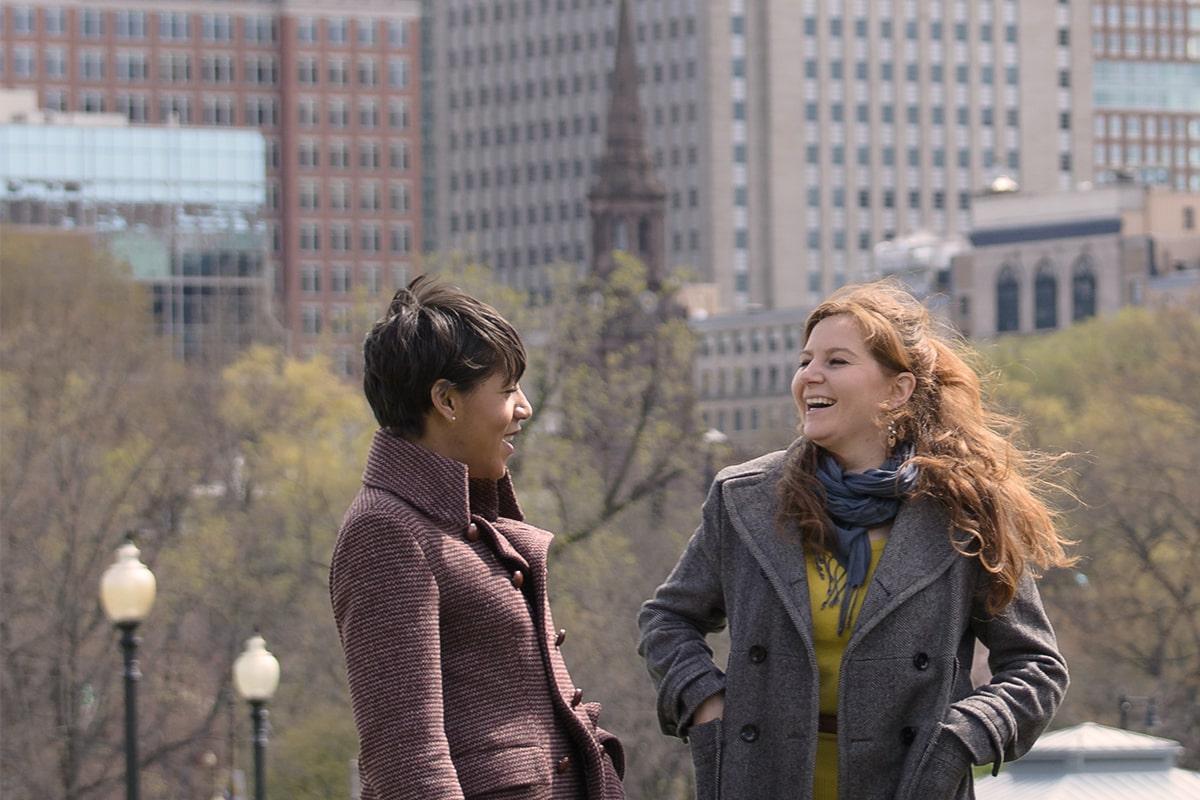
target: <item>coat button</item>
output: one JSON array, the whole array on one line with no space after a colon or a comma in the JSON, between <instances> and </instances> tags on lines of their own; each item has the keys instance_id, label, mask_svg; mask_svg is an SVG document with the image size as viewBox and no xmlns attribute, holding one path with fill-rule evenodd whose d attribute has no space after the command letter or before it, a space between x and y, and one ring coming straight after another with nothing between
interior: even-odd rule
<instances>
[{"instance_id":1,"label":"coat button","mask_svg":"<svg viewBox=\"0 0 1200 800\"><path fill-rule=\"evenodd\" d=\"M570 756L563 756L557 763L556 768L557 774L564 774L569 771L571 764Z\"/></svg>"},{"instance_id":2,"label":"coat button","mask_svg":"<svg viewBox=\"0 0 1200 800\"><path fill-rule=\"evenodd\" d=\"M511 579L511 583L515 588L519 589L523 586L524 580L524 575L519 569L513 572Z\"/></svg>"},{"instance_id":3,"label":"coat button","mask_svg":"<svg viewBox=\"0 0 1200 800\"><path fill-rule=\"evenodd\" d=\"M758 645L752 645L749 650L749 658L752 663L759 664L765 660L767 656L767 651L765 647Z\"/></svg>"},{"instance_id":4,"label":"coat button","mask_svg":"<svg viewBox=\"0 0 1200 800\"><path fill-rule=\"evenodd\" d=\"M925 652L918 652L913 658L913 665L918 670L927 670L930 664L930 658Z\"/></svg>"},{"instance_id":5,"label":"coat button","mask_svg":"<svg viewBox=\"0 0 1200 800\"><path fill-rule=\"evenodd\" d=\"M759 737L759 732L756 726L748 724L741 728L739 736L742 740L748 743L754 743Z\"/></svg>"},{"instance_id":6,"label":"coat button","mask_svg":"<svg viewBox=\"0 0 1200 800\"><path fill-rule=\"evenodd\" d=\"M472 542L476 542L480 539L480 535L477 524L472 522L468 525L466 536L467 539Z\"/></svg>"},{"instance_id":7,"label":"coat button","mask_svg":"<svg viewBox=\"0 0 1200 800\"><path fill-rule=\"evenodd\" d=\"M555 647L561 647L566 637L566 629L560 629L557 634L555 638Z\"/></svg>"},{"instance_id":8,"label":"coat button","mask_svg":"<svg viewBox=\"0 0 1200 800\"><path fill-rule=\"evenodd\" d=\"M572 708L577 707L581 703L583 696L583 690L579 688L576 688L573 694L571 699L570 704Z\"/></svg>"},{"instance_id":9,"label":"coat button","mask_svg":"<svg viewBox=\"0 0 1200 800\"><path fill-rule=\"evenodd\" d=\"M915 727L910 726L906 726L901 729L900 736L903 745L910 746L915 740L917 731Z\"/></svg>"}]
</instances>

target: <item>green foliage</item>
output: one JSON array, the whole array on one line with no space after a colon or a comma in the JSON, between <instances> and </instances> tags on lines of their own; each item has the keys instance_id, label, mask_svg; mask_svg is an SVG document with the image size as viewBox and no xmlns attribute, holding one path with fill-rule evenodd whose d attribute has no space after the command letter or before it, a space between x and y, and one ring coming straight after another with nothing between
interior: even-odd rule
<instances>
[{"instance_id":1,"label":"green foliage","mask_svg":"<svg viewBox=\"0 0 1200 800\"><path fill-rule=\"evenodd\" d=\"M993 353L1004 371L1004 398L1029 421L1033 442L1044 449L1076 452L1069 484L1082 501L1067 513L1068 534L1079 541L1076 551L1084 557L1076 573L1049 577L1045 591L1057 610L1055 618L1073 665L1073 687L1062 717L1116 723L1118 695L1157 696L1162 720L1157 733L1184 741L1191 764L1200 763L1200 588L1194 578L1200 571L1200 495L1194 490L1200 469L1200 316L1193 311L1130 309L1112 317L1097 319L1047 337L1009 340Z\"/></svg>"}]
</instances>

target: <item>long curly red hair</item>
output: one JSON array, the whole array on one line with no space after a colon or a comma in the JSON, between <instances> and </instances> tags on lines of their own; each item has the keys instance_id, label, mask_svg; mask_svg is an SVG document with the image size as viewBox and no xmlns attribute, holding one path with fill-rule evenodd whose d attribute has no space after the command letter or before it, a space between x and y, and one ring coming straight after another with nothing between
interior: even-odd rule
<instances>
[{"instance_id":1,"label":"long curly red hair","mask_svg":"<svg viewBox=\"0 0 1200 800\"><path fill-rule=\"evenodd\" d=\"M910 372L917 380L909 402L878 420L882 427L893 423L899 441L911 443L919 476L915 496L929 496L948 508L953 526L966 537L954 537L954 546L966 557L977 558L990 577L985 606L989 613L1000 613L1011 601L1024 572L1071 565L1075 560L1064 549L1071 543L1058 533L1046 496L1055 486L1043 477L1059 459L1020 449L1013 441L1020 428L1016 420L985 405L980 374L968 363L977 356L960 338L938 333L927 309L909 293L891 281L842 287L816 308L806 322L805 339L822 319L845 314L856 321L869 353L892 374ZM805 440L792 452L780 484L781 520L798 526L805 545L825 552L831 529L822 491L814 473L822 448Z\"/></svg>"}]
</instances>

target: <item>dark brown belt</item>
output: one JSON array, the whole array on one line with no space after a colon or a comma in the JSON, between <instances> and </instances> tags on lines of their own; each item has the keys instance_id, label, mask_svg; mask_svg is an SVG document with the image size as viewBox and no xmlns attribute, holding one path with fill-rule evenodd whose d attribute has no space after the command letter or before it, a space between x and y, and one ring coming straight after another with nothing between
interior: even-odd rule
<instances>
[{"instance_id":1,"label":"dark brown belt","mask_svg":"<svg viewBox=\"0 0 1200 800\"><path fill-rule=\"evenodd\" d=\"M819 714L818 721L818 731L822 733L833 734L837 734L838 728L837 716L833 714Z\"/></svg>"}]
</instances>

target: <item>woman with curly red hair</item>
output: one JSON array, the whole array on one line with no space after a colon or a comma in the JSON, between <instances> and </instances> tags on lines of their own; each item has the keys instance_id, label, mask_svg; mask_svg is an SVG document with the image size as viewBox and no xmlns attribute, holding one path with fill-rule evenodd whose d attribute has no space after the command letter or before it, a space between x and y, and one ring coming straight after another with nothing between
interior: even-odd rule
<instances>
[{"instance_id":1,"label":"woman with curly red hair","mask_svg":"<svg viewBox=\"0 0 1200 800\"><path fill-rule=\"evenodd\" d=\"M886 282L842 288L811 312L793 388L802 434L789 448L722 471L713 483L697 530L675 568L640 614L641 651L658 690L658 710L663 731L691 742L698 797L935 800L972 797L970 766L1012 760L1025 753L1052 718L1068 684L1067 670L1034 583L1036 570L1071 563L1042 492L1040 460L1012 443L1013 421L985 408L979 375L968 365L966 347L938 334L926 309L903 289ZM969 672L976 639L989 647L991 682L973 688ZM705 637L729 625L732 648L724 671L715 664Z\"/></svg>"}]
</instances>

